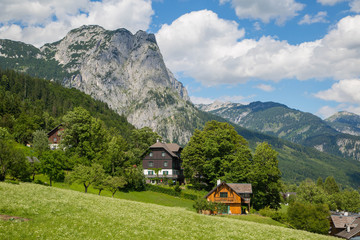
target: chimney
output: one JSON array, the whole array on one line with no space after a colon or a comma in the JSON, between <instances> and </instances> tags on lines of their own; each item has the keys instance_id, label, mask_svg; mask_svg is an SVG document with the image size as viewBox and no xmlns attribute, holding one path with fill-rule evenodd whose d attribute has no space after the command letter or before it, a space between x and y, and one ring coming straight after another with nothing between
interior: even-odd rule
<instances>
[{"instance_id":1,"label":"chimney","mask_svg":"<svg viewBox=\"0 0 360 240\"><path fill-rule=\"evenodd\" d=\"M221 180L219 178L217 181L217 186L221 184Z\"/></svg>"},{"instance_id":2,"label":"chimney","mask_svg":"<svg viewBox=\"0 0 360 240\"><path fill-rule=\"evenodd\" d=\"M350 224L347 224L346 227L346 231L349 232L350 232Z\"/></svg>"},{"instance_id":3,"label":"chimney","mask_svg":"<svg viewBox=\"0 0 360 240\"><path fill-rule=\"evenodd\" d=\"M159 140L159 139L157 139L156 141L158 144Z\"/></svg>"},{"instance_id":4,"label":"chimney","mask_svg":"<svg viewBox=\"0 0 360 240\"><path fill-rule=\"evenodd\" d=\"M344 216L348 216L348 212L344 212Z\"/></svg>"}]
</instances>

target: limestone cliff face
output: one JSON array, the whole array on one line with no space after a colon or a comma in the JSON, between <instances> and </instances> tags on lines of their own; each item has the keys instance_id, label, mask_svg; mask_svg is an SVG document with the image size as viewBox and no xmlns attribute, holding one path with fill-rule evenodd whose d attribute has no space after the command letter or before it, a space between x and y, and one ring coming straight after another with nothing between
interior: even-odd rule
<instances>
[{"instance_id":1,"label":"limestone cliff face","mask_svg":"<svg viewBox=\"0 0 360 240\"><path fill-rule=\"evenodd\" d=\"M84 26L69 32L61 41L44 45L40 50L47 60L56 60L68 73L68 77L61 80L63 85L76 88L106 103L120 114L124 114L132 124L139 128L148 126L170 140L183 144L188 141L193 131L193 127L183 128L188 118L194 118L197 111L189 101L187 91L180 82L175 79L173 75L166 67L161 54L154 35L139 30L135 35L125 29L120 29L113 31L106 30L99 26ZM185 113L185 118L181 119L176 118L177 115L183 116Z\"/></svg>"}]
</instances>

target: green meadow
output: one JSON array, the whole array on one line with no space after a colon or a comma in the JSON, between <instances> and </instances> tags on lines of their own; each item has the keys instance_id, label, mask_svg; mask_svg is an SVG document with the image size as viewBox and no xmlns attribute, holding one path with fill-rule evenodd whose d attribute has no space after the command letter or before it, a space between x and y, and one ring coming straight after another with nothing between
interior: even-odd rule
<instances>
[{"instance_id":1,"label":"green meadow","mask_svg":"<svg viewBox=\"0 0 360 240\"><path fill-rule=\"evenodd\" d=\"M5 215L21 217L30 220L24 221L20 219L0 220L0 239L138 239L307 239L311 240L334 239L330 237L287 228L230 218L200 215L194 212L188 211L186 207L170 207L154 204L83 193L76 191L27 183L13 184L0 182L0 215Z\"/></svg>"}]
</instances>

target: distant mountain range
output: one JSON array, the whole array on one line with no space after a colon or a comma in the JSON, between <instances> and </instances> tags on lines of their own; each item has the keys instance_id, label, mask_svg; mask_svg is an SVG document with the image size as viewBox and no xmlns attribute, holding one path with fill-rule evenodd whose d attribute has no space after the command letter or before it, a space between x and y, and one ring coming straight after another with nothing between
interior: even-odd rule
<instances>
[{"instance_id":1,"label":"distant mountain range","mask_svg":"<svg viewBox=\"0 0 360 240\"><path fill-rule=\"evenodd\" d=\"M272 102L254 102L247 105L243 105L238 103L224 103L217 102L207 105L200 104L196 106L201 110L215 114L224 118L245 128L260 132L306 146L313 147L320 151L329 153L343 157L349 157L360 161L360 133L359 129L360 123L360 116L345 112L338 113L328 119L324 120L312 114L289 108L285 105Z\"/></svg>"}]
</instances>

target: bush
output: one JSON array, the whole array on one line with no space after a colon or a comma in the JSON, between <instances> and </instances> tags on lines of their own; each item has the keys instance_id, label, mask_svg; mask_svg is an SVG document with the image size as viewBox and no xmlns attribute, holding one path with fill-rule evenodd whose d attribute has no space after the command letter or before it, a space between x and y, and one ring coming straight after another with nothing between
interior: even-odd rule
<instances>
[{"instance_id":1,"label":"bush","mask_svg":"<svg viewBox=\"0 0 360 240\"><path fill-rule=\"evenodd\" d=\"M180 197L187 199L194 200L198 199L198 196L194 194L187 193L181 192L181 189L179 185L180 192L178 192L175 190L176 186L173 188L165 187L158 185L147 184L146 186L146 190L162 193L173 196Z\"/></svg>"},{"instance_id":2,"label":"bush","mask_svg":"<svg viewBox=\"0 0 360 240\"><path fill-rule=\"evenodd\" d=\"M180 187L178 183L174 186L174 190L179 196L180 194L182 189Z\"/></svg>"},{"instance_id":3,"label":"bush","mask_svg":"<svg viewBox=\"0 0 360 240\"><path fill-rule=\"evenodd\" d=\"M315 204L295 202L288 207L288 213L289 223L293 226L298 229L304 230L312 232L326 234L330 226L328 218L330 214L328 206L325 204Z\"/></svg>"}]
</instances>

